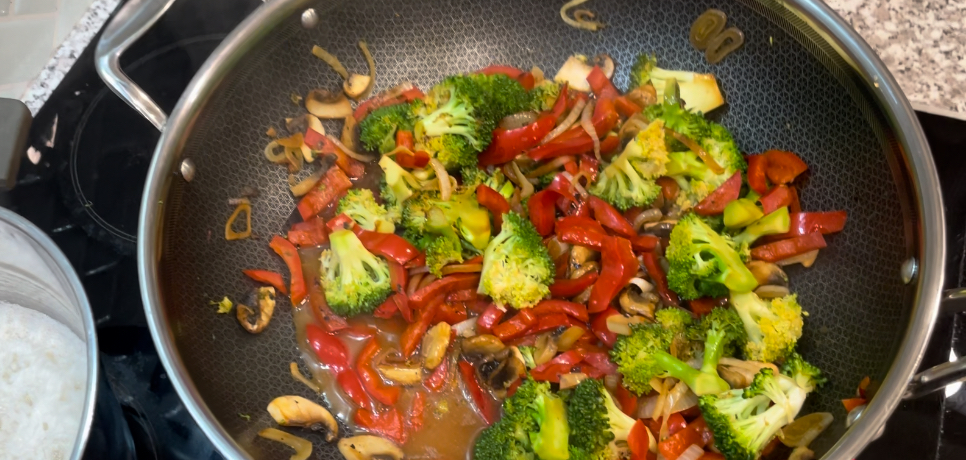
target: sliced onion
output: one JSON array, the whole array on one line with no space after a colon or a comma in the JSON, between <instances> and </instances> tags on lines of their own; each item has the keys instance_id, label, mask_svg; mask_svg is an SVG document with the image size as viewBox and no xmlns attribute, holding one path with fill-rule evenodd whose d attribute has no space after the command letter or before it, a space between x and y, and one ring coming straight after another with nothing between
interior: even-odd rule
<instances>
[{"instance_id":1,"label":"sliced onion","mask_svg":"<svg viewBox=\"0 0 966 460\"><path fill-rule=\"evenodd\" d=\"M369 71L369 82L367 87L361 96L360 99L367 97L371 92L376 78L375 63L371 54L365 41L360 41L358 44L368 65Z\"/></svg>"},{"instance_id":2,"label":"sliced onion","mask_svg":"<svg viewBox=\"0 0 966 460\"><path fill-rule=\"evenodd\" d=\"M279 145L277 141L273 140L267 144L264 150L264 155L270 162L278 164L284 164L288 163L285 153L284 148ZM278 153L276 153L276 150L280 148L283 149Z\"/></svg>"},{"instance_id":3,"label":"sliced onion","mask_svg":"<svg viewBox=\"0 0 966 460\"><path fill-rule=\"evenodd\" d=\"M697 405L699 401L697 397L684 382L679 381L669 393L668 395L668 399L670 403L670 413L676 413L688 409Z\"/></svg>"},{"instance_id":4,"label":"sliced onion","mask_svg":"<svg viewBox=\"0 0 966 460\"><path fill-rule=\"evenodd\" d=\"M642 113L638 112L633 115L624 122L618 132L618 136L621 141L636 136L641 131L645 130L650 125Z\"/></svg>"},{"instance_id":5,"label":"sliced onion","mask_svg":"<svg viewBox=\"0 0 966 460\"><path fill-rule=\"evenodd\" d=\"M357 123L353 115L345 118L340 140L348 149L353 151L357 149L356 142L356 127ZM322 132L323 136L324 132Z\"/></svg>"},{"instance_id":6,"label":"sliced onion","mask_svg":"<svg viewBox=\"0 0 966 460\"><path fill-rule=\"evenodd\" d=\"M330 140L335 146L341 150L348 156L359 161L366 162L371 162L376 160L378 158L371 156L365 155L354 152L345 145L338 139L330 135L326 135L326 138Z\"/></svg>"},{"instance_id":7,"label":"sliced onion","mask_svg":"<svg viewBox=\"0 0 966 460\"><path fill-rule=\"evenodd\" d=\"M568 373L560 375L559 386L559 390L564 390L575 387L582 381L588 378L588 375L584 373Z\"/></svg>"},{"instance_id":8,"label":"sliced onion","mask_svg":"<svg viewBox=\"0 0 966 460\"><path fill-rule=\"evenodd\" d=\"M656 222L660 221L663 216L662 210L655 208L650 208L639 213L632 222L632 227L638 232L644 224Z\"/></svg>"},{"instance_id":9,"label":"sliced onion","mask_svg":"<svg viewBox=\"0 0 966 460\"><path fill-rule=\"evenodd\" d=\"M650 417L656 420L660 419L663 412L666 399L666 391L664 387L664 380L659 378L653 378L648 382L653 389L658 392L658 397L653 407L653 411ZM665 439L662 434L659 439ZM662 432L667 428L663 427Z\"/></svg>"},{"instance_id":10,"label":"sliced onion","mask_svg":"<svg viewBox=\"0 0 966 460\"><path fill-rule=\"evenodd\" d=\"M545 240L544 245L546 246L551 259L555 260L567 253L571 250L571 244L562 242L554 235Z\"/></svg>"},{"instance_id":11,"label":"sliced onion","mask_svg":"<svg viewBox=\"0 0 966 460\"><path fill-rule=\"evenodd\" d=\"M324 174L325 170L321 169L321 168L314 173L296 184L290 186L291 193L296 197L300 197L306 194L317 184Z\"/></svg>"},{"instance_id":12,"label":"sliced onion","mask_svg":"<svg viewBox=\"0 0 966 460\"><path fill-rule=\"evenodd\" d=\"M314 45L312 49L312 54L326 63L344 79L348 78L348 72L338 59L333 55L324 49L316 45Z\"/></svg>"},{"instance_id":13,"label":"sliced onion","mask_svg":"<svg viewBox=\"0 0 966 460\"><path fill-rule=\"evenodd\" d=\"M316 393L318 394L322 394L322 389L319 385L305 377L300 371L297 364L294 362L290 362L290 370L291 374L295 380L301 382Z\"/></svg>"},{"instance_id":14,"label":"sliced onion","mask_svg":"<svg viewBox=\"0 0 966 460\"><path fill-rule=\"evenodd\" d=\"M577 120L580 116L586 104L586 100L579 99L575 104L571 111L564 120L541 140L540 145L545 144L551 141L566 131L577 122Z\"/></svg>"},{"instance_id":15,"label":"sliced onion","mask_svg":"<svg viewBox=\"0 0 966 460\"><path fill-rule=\"evenodd\" d=\"M557 157L550 161L530 171L526 175L527 178L538 178L549 173L557 171L567 163L576 159L572 156L560 156L562 157Z\"/></svg>"},{"instance_id":16,"label":"sliced onion","mask_svg":"<svg viewBox=\"0 0 966 460\"><path fill-rule=\"evenodd\" d=\"M560 10L560 15L565 23L573 27L586 30L595 31L605 26L599 22L585 20L580 20L572 18L568 15L568 10L586 2L588 0L572 0L563 5L563 6Z\"/></svg>"},{"instance_id":17,"label":"sliced onion","mask_svg":"<svg viewBox=\"0 0 966 460\"><path fill-rule=\"evenodd\" d=\"M409 269L409 273L410 277L412 277L419 274L424 274L429 272L429 270L428 266L423 265L423 266L416 267Z\"/></svg>"},{"instance_id":18,"label":"sliced onion","mask_svg":"<svg viewBox=\"0 0 966 460\"><path fill-rule=\"evenodd\" d=\"M452 264L444 266L441 270L441 274L444 276L455 273L478 273L482 271L482 264Z\"/></svg>"},{"instance_id":19,"label":"sliced onion","mask_svg":"<svg viewBox=\"0 0 966 460\"><path fill-rule=\"evenodd\" d=\"M410 274L410 278L407 285L406 292L407 296L412 296L415 292L423 277L425 276L426 272L420 272L415 274ZM428 267L424 266L418 268L424 268L428 271Z\"/></svg>"},{"instance_id":20,"label":"sliced onion","mask_svg":"<svg viewBox=\"0 0 966 460\"><path fill-rule=\"evenodd\" d=\"M445 168L439 160L435 158L430 158L430 164L435 172L437 177L440 191L440 196L443 201L447 201L451 198L452 190L451 183L449 179L449 175Z\"/></svg>"},{"instance_id":21,"label":"sliced onion","mask_svg":"<svg viewBox=\"0 0 966 460\"><path fill-rule=\"evenodd\" d=\"M819 252L818 248L796 256L795 256L780 260L774 263L780 266L785 266L800 263L806 268L811 267L815 261Z\"/></svg>"},{"instance_id":22,"label":"sliced onion","mask_svg":"<svg viewBox=\"0 0 966 460\"><path fill-rule=\"evenodd\" d=\"M696 153L707 166L716 174L723 174L725 171L723 167L719 165L709 153L700 146L697 142L682 134L667 128L665 128L665 133L669 134Z\"/></svg>"},{"instance_id":23,"label":"sliced onion","mask_svg":"<svg viewBox=\"0 0 966 460\"><path fill-rule=\"evenodd\" d=\"M305 100L305 107L308 112L320 118L327 119L343 119L352 115L352 108L348 99L342 92L334 93L326 90L315 89L309 92Z\"/></svg>"},{"instance_id":24,"label":"sliced onion","mask_svg":"<svg viewBox=\"0 0 966 460\"><path fill-rule=\"evenodd\" d=\"M696 460L705 454L705 450L696 444L692 444L676 458L679 460Z\"/></svg>"},{"instance_id":25,"label":"sliced onion","mask_svg":"<svg viewBox=\"0 0 966 460\"><path fill-rule=\"evenodd\" d=\"M534 192L534 186L523 175L516 162L509 162L509 170L506 175L511 181L521 189L521 200L530 197Z\"/></svg>"},{"instance_id":26,"label":"sliced onion","mask_svg":"<svg viewBox=\"0 0 966 460\"><path fill-rule=\"evenodd\" d=\"M581 114L580 123L581 126L584 130L591 138L593 142L595 156L599 162L602 162L600 151L600 140L592 123L592 117L595 103L592 101L586 105Z\"/></svg>"},{"instance_id":27,"label":"sliced onion","mask_svg":"<svg viewBox=\"0 0 966 460\"><path fill-rule=\"evenodd\" d=\"M438 279L435 276L429 275L428 276L424 276L420 281L420 282L417 286L417 291L427 286Z\"/></svg>"},{"instance_id":28,"label":"sliced onion","mask_svg":"<svg viewBox=\"0 0 966 460\"><path fill-rule=\"evenodd\" d=\"M653 291L654 287L651 283L639 277L635 277L630 280L628 284L633 284L639 288L641 293L645 293Z\"/></svg>"},{"instance_id":29,"label":"sliced onion","mask_svg":"<svg viewBox=\"0 0 966 460\"><path fill-rule=\"evenodd\" d=\"M525 111L506 116L499 122L499 127L503 129L510 130L520 128L529 125L537 120L537 114L532 111Z\"/></svg>"},{"instance_id":30,"label":"sliced onion","mask_svg":"<svg viewBox=\"0 0 966 460\"><path fill-rule=\"evenodd\" d=\"M466 338L471 337L477 335L477 319L478 318L474 317L460 322L452 326L453 330L457 336Z\"/></svg>"},{"instance_id":31,"label":"sliced onion","mask_svg":"<svg viewBox=\"0 0 966 460\"><path fill-rule=\"evenodd\" d=\"M291 173L298 172L302 167L304 163L304 159L301 148L293 148L285 147L285 153L286 159L289 166L289 170Z\"/></svg>"},{"instance_id":32,"label":"sliced onion","mask_svg":"<svg viewBox=\"0 0 966 460\"><path fill-rule=\"evenodd\" d=\"M290 458L290 460L304 460L308 459L312 451L312 443L305 439L274 428L266 428L258 432L258 435L263 438L279 442L288 446L296 451Z\"/></svg>"},{"instance_id":33,"label":"sliced onion","mask_svg":"<svg viewBox=\"0 0 966 460\"><path fill-rule=\"evenodd\" d=\"M576 176L572 176L569 172L563 172L564 177L570 181L571 185L577 193L581 198L586 198L589 194L579 182L579 177L585 177L583 171Z\"/></svg>"}]
</instances>

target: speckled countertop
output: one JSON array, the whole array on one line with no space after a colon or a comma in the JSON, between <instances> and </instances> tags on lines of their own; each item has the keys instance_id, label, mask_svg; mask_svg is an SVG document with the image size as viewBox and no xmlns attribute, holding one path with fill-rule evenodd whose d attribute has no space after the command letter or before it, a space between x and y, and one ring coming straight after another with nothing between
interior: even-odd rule
<instances>
[{"instance_id":1,"label":"speckled countertop","mask_svg":"<svg viewBox=\"0 0 966 460\"><path fill-rule=\"evenodd\" d=\"M876 51L894 75L901 87L916 109L962 118L966 118L966 0L825 0L831 7L842 15ZM119 0L95 0L90 9L25 94L24 100L35 114L118 4Z\"/></svg>"}]
</instances>

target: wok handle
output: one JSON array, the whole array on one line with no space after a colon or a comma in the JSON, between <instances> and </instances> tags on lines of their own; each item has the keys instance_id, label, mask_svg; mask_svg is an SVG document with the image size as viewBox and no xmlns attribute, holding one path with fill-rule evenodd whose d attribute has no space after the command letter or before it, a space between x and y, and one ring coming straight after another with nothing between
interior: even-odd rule
<instances>
[{"instance_id":1,"label":"wok handle","mask_svg":"<svg viewBox=\"0 0 966 460\"><path fill-rule=\"evenodd\" d=\"M168 116L149 95L122 71L119 60L122 54L154 25L175 0L130 0L120 8L104 29L95 49L95 67L100 77L111 90L152 123L158 129L162 131Z\"/></svg>"},{"instance_id":2,"label":"wok handle","mask_svg":"<svg viewBox=\"0 0 966 460\"><path fill-rule=\"evenodd\" d=\"M957 360L944 363L935 366L917 374L913 377L903 396L904 400L922 397L930 393L944 389L948 385L966 380L966 357ZM950 313L966 311L966 288L949 289L943 293L941 308L943 313Z\"/></svg>"}]
</instances>

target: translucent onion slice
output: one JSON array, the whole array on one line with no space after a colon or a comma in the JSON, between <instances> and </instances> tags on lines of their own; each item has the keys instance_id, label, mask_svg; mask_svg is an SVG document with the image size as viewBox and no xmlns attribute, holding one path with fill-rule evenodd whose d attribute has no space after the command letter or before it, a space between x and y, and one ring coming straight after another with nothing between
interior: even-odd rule
<instances>
[{"instance_id":1,"label":"translucent onion slice","mask_svg":"<svg viewBox=\"0 0 966 460\"><path fill-rule=\"evenodd\" d=\"M575 124L587 102L582 99L577 101L575 105L565 119L554 130L549 133L541 140L540 145L545 144L556 138Z\"/></svg>"},{"instance_id":2,"label":"translucent onion slice","mask_svg":"<svg viewBox=\"0 0 966 460\"><path fill-rule=\"evenodd\" d=\"M363 99L369 96L374 85L376 77L375 63L371 54L365 41L360 41L358 45L360 48L367 63L369 70L369 79L368 86L359 99Z\"/></svg>"},{"instance_id":3,"label":"translucent onion slice","mask_svg":"<svg viewBox=\"0 0 966 460\"><path fill-rule=\"evenodd\" d=\"M326 63L344 79L348 79L348 72L338 59L333 55L324 49L316 45L314 45L312 49L312 54Z\"/></svg>"},{"instance_id":4,"label":"translucent onion slice","mask_svg":"<svg viewBox=\"0 0 966 460\"><path fill-rule=\"evenodd\" d=\"M510 162L509 165L511 174L506 174L511 181L521 189L521 199L525 199L532 195L535 190L533 184L528 181L523 175L516 162Z\"/></svg>"},{"instance_id":5,"label":"translucent onion slice","mask_svg":"<svg viewBox=\"0 0 966 460\"><path fill-rule=\"evenodd\" d=\"M589 20L586 16L590 12L584 9L579 18L571 18L568 14L569 10L586 2L588 0L572 0L563 5L563 6L560 10L560 15L565 23L573 27L580 29L592 31L596 31L604 27L604 23ZM593 16L591 12L590 17L592 20Z\"/></svg>"},{"instance_id":6,"label":"translucent onion slice","mask_svg":"<svg viewBox=\"0 0 966 460\"><path fill-rule=\"evenodd\" d=\"M527 178L538 178L544 175L558 170L570 161L575 161L574 156L560 156L562 157L557 157L550 161L530 171L526 175Z\"/></svg>"},{"instance_id":7,"label":"translucent onion slice","mask_svg":"<svg viewBox=\"0 0 966 460\"><path fill-rule=\"evenodd\" d=\"M672 136L698 155L703 162L716 174L722 174L725 172L724 168L717 163L712 156L695 141L684 135L675 131L665 128L665 133Z\"/></svg>"},{"instance_id":8,"label":"translucent onion slice","mask_svg":"<svg viewBox=\"0 0 966 460\"><path fill-rule=\"evenodd\" d=\"M445 168L439 160L435 158L430 158L430 164L435 172L438 180L440 191L440 196L443 201L447 201L450 199L452 192L452 184L449 179L450 177Z\"/></svg>"},{"instance_id":9,"label":"translucent onion slice","mask_svg":"<svg viewBox=\"0 0 966 460\"><path fill-rule=\"evenodd\" d=\"M291 374L295 380L301 382L316 393L318 394L322 394L322 389L319 385L305 377L300 371L297 364L294 362L290 362L290 370Z\"/></svg>"},{"instance_id":10,"label":"translucent onion slice","mask_svg":"<svg viewBox=\"0 0 966 460\"><path fill-rule=\"evenodd\" d=\"M592 122L592 117L595 105L593 100L586 105L581 114L580 121L580 125L592 140L594 147L594 153L598 162L602 162L600 151L600 141Z\"/></svg>"},{"instance_id":11,"label":"translucent onion slice","mask_svg":"<svg viewBox=\"0 0 966 460\"><path fill-rule=\"evenodd\" d=\"M279 142L273 140L267 144L264 150L264 155L270 162L278 164L284 164L288 163L288 159L286 157L284 149L277 143Z\"/></svg>"},{"instance_id":12,"label":"translucent onion slice","mask_svg":"<svg viewBox=\"0 0 966 460\"><path fill-rule=\"evenodd\" d=\"M376 160L376 157L360 154L355 152L350 149L338 139L331 135L326 135L326 138L330 140L333 144L341 150L348 156L359 161L366 162L371 162Z\"/></svg>"},{"instance_id":13,"label":"translucent onion slice","mask_svg":"<svg viewBox=\"0 0 966 460\"><path fill-rule=\"evenodd\" d=\"M455 273L478 273L482 271L482 264L452 264L444 266L441 270L441 274L444 276Z\"/></svg>"},{"instance_id":14,"label":"translucent onion slice","mask_svg":"<svg viewBox=\"0 0 966 460\"><path fill-rule=\"evenodd\" d=\"M296 197L300 197L308 193L319 181L322 177L325 171L321 168L314 173L296 184L290 186L291 193Z\"/></svg>"},{"instance_id":15,"label":"translucent onion slice","mask_svg":"<svg viewBox=\"0 0 966 460\"><path fill-rule=\"evenodd\" d=\"M279 442L288 446L296 451L290 458L290 460L304 460L308 459L312 451L312 443L305 439L274 428L267 428L258 432L258 435L263 438Z\"/></svg>"}]
</instances>

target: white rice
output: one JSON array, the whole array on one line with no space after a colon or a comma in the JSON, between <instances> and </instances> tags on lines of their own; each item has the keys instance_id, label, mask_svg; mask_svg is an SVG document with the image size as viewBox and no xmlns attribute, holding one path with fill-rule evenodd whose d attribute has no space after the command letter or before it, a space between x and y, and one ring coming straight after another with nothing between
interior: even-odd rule
<instances>
[{"instance_id":1,"label":"white rice","mask_svg":"<svg viewBox=\"0 0 966 460\"><path fill-rule=\"evenodd\" d=\"M86 391L86 347L84 342L65 326L40 312L0 301L0 460L29 459L68 459L72 451L82 415Z\"/></svg>"}]
</instances>

